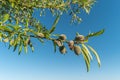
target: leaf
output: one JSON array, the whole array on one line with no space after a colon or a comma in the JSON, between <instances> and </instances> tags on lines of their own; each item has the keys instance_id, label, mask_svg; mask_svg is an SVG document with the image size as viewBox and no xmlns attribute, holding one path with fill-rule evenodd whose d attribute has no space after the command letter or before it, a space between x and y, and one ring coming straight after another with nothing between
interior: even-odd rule
<instances>
[{"instance_id":1,"label":"leaf","mask_svg":"<svg viewBox=\"0 0 120 80\"><path fill-rule=\"evenodd\" d=\"M56 52L56 46L57 46L55 42L53 41L52 40L54 48L54 52Z\"/></svg>"},{"instance_id":2,"label":"leaf","mask_svg":"<svg viewBox=\"0 0 120 80\"><path fill-rule=\"evenodd\" d=\"M80 35L77 31L76 33L76 36Z\"/></svg>"},{"instance_id":3,"label":"leaf","mask_svg":"<svg viewBox=\"0 0 120 80\"><path fill-rule=\"evenodd\" d=\"M88 55L91 61L92 59L93 61L93 58L90 52L86 46L85 44L82 44L83 49L85 50Z\"/></svg>"},{"instance_id":4,"label":"leaf","mask_svg":"<svg viewBox=\"0 0 120 80\"><path fill-rule=\"evenodd\" d=\"M15 27L11 24L9 24L5 25L11 29L11 30L15 30Z\"/></svg>"},{"instance_id":5,"label":"leaf","mask_svg":"<svg viewBox=\"0 0 120 80\"><path fill-rule=\"evenodd\" d=\"M6 43L7 42L9 42L9 38L6 38L2 41Z\"/></svg>"},{"instance_id":6,"label":"leaf","mask_svg":"<svg viewBox=\"0 0 120 80\"><path fill-rule=\"evenodd\" d=\"M24 50L26 54L28 50L27 51L27 46L24 46Z\"/></svg>"},{"instance_id":7,"label":"leaf","mask_svg":"<svg viewBox=\"0 0 120 80\"><path fill-rule=\"evenodd\" d=\"M50 35L49 32L44 32L46 33L43 33L46 39L49 39Z\"/></svg>"},{"instance_id":8,"label":"leaf","mask_svg":"<svg viewBox=\"0 0 120 80\"><path fill-rule=\"evenodd\" d=\"M93 53L95 55L98 62L98 63L99 68L101 64L100 59L98 54L91 46L87 45L88 47Z\"/></svg>"},{"instance_id":9,"label":"leaf","mask_svg":"<svg viewBox=\"0 0 120 80\"><path fill-rule=\"evenodd\" d=\"M11 47L11 45L9 43L8 49L12 48Z\"/></svg>"},{"instance_id":10,"label":"leaf","mask_svg":"<svg viewBox=\"0 0 120 80\"><path fill-rule=\"evenodd\" d=\"M28 49L29 48L27 48L30 41L30 37L25 37L27 38L24 38L23 44L25 53L27 53Z\"/></svg>"},{"instance_id":11,"label":"leaf","mask_svg":"<svg viewBox=\"0 0 120 80\"><path fill-rule=\"evenodd\" d=\"M84 6L84 9L88 15L90 12L91 7L90 6L86 6L85 8Z\"/></svg>"},{"instance_id":12,"label":"leaf","mask_svg":"<svg viewBox=\"0 0 120 80\"><path fill-rule=\"evenodd\" d=\"M11 4L11 5L13 9L15 5L13 1Z\"/></svg>"},{"instance_id":13,"label":"leaf","mask_svg":"<svg viewBox=\"0 0 120 80\"><path fill-rule=\"evenodd\" d=\"M13 52L16 51L18 45L16 43L13 50Z\"/></svg>"},{"instance_id":14,"label":"leaf","mask_svg":"<svg viewBox=\"0 0 120 80\"><path fill-rule=\"evenodd\" d=\"M81 48L83 56L84 57L87 69L87 73L90 69L90 61L87 55L86 54L85 50L82 48Z\"/></svg>"},{"instance_id":15,"label":"leaf","mask_svg":"<svg viewBox=\"0 0 120 80\"><path fill-rule=\"evenodd\" d=\"M18 54L20 55L20 54L22 50L22 42L20 42Z\"/></svg>"},{"instance_id":16,"label":"leaf","mask_svg":"<svg viewBox=\"0 0 120 80\"><path fill-rule=\"evenodd\" d=\"M0 26L0 30L8 32L12 32L12 30L6 26Z\"/></svg>"},{"instance_id":17,"label":"leaf","mask_svg":"<svg viewBox=\"0 0 120 80\"><path fill-rule=\"evenodd\" d=\"M0 33L0 42L2 42L2 33Z\"/></svg>"},{"instance_id":18,"label":"leaf","mask_svg":"<svg viewBox=\"0 0 120 80\"><path fill-rule=\"evenodd\" d=\"M25 27L28 28L29 24L29 19L25 19L25 23L26 23Z\"/></svg>"},{"instance_id":19,"label":"leaf","mask_svg":"<svg viewBox=\"0 0 120 80\"><path fill-rule=\"evenodd\" d=\"M60 15L58 15L55 20L50 30L49 29L49 33L55 32L54 31L58 22L60 18Z\"/></svg>"},{"instance_id":20,"label":"leaf","mask_svg":"<svg viewBox=\"0 0 120 80\"><path fill-rule=\"evenodd\" d=\"M3 23L5 23L9 18L9 14L5 14L3 18Z\"/></svg>"},{"instance_id":21,"label":"leaf","mask_svg":"<svg viewBox=\"0 0 120 80\"><path fill-rule=\"evenodd\" d=\"M104 33L105 30L103 29L97 32L88 34L86 37L87 38L95 36L98 36Z\"/></svg>"},{"instance_id":22,"label":"leaf","mask_svg":"<svg viewBox=\"0 0 120 80\"><path fill-rule=\"evenodd\" d=\"M87 43L88 41L87 37L85 40L84 38L84 43Z\"/></svg>"},{"instance_id":23,"label":"leaf","mask_svg":"<svg viewBox=\"0 0 120 80\"><path fill-rule=\"evenodd\" d=\"M52 34L51 36L55 37L59 37L61 35L59 34Z\"/></svg>"},{"instance_id":24,"label":"leaf","mask_svg":"<svg viewBox=\"0 0 120 80\"><path fill-rule=\"evenodd\" d=\"M30 43L29 45L33 53L34 49L34 48L31 42Z\"/></svg>"},{"instance_id":25,"label":"leaf","mask_svg":"<svg viewBox=\"0 0 120 80\"><path fill-rule=\"evenodd\" d=\"M40 38L36 38L42 43L44 43L44 40Z\"/></svg>"}]
</instances>

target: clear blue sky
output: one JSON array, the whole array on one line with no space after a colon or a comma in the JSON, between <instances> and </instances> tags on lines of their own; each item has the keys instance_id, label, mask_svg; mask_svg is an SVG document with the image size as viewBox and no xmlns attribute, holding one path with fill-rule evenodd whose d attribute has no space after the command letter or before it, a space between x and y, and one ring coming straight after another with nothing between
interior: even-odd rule
<instances>
[{"instance_id":1,"label":"clear blue sky","mask_svg":"<svg viewBox=\"0 0 120 80\"><path fill-rule=\"evenodd\" d=\"M92 32L97 31L104 28L106 29L105 33L102 36L90 39L89 44L95 48L98 52L100 56L102 65L100 69L98 68L96 60L95 60L91 63L91 67L90 72L86 73L86 67L83 59L82 56L77 57L79 56L74 55L74 53L70 51L67 52L69 53L65 55L61 55L57 50L57 53L54 53L52 44L51 42L47 42L44 44L42 44L34 40L32 41L35 45L35 52L33 53L32 54L30 50L28 54L23 54L19 56L18 56L17 52L12 53L12 50L8 50L6 46L2 43L0 43L0 80L120 80L120 36L119 38L120 30L120 4L120 0L97 0L97 2L93 8L92 9L90 14L88 15L83 12L82 12L81 16L83 20L83 22L79 25L71 25L68 23L69 19L68 15L64 15L60 20L59 24L57 25L56 32L59 33L65 33L68 37L68 39L72 39L75 34L76 31L81 33L85 35L90 31ZM44 24L50 28L52 22L54 18L55 17L51 17L51 14L47 14L46 17L42 17L41 19Z\"/></svg>"}]
</instances>

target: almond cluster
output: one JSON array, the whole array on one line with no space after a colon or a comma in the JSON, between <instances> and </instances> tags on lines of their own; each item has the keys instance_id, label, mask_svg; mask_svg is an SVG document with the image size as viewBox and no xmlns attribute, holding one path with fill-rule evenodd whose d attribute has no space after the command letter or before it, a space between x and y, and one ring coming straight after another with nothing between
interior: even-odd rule
<instances>
[{"instance_id":1,"label":"almond cluster","mask_svg":"<svg viewBox=\"0 0 120 80\"><path fill-rule=\"evenodd\" d=\"M67 42L68 46L71 51L75 51L73 52L77 55L80 55L81 51L81 49L79 45L80 44L84 43L85 37L82 35L76 35L76 36L74 40L66 41L67 38L65 34L61 34L58 38L54 40L54 42L59 48L60 53L63 54L67 53L66 47L64 46L64 42Z\"/></svg>"}]
</instances>

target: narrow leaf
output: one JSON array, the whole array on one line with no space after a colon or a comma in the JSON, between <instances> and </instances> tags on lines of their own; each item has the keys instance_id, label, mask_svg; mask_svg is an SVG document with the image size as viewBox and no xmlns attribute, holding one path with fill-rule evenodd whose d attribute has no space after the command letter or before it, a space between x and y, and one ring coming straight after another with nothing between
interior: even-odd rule
<instances>
[{"instance_id":1,"label":"narrow leaf","mask_svg":"<svg viewBox=\"0 0 120 80\"><path fill-rule=\"evenodd\" d=\"M16 51L18 45L16 43L13 50L13 52Z\"/></svg>"},{"instance_id":2,"label":"narrow leaf","mask_svg":"<svg viewBox=\"0 0 120 80\"><path fill-rule=\"evenodd\" d=\"M27 46L24 46L24 50L26 54L28 50L27 51Z\"/></svg>"},{"instance_id":3,"label":"narrow leaf","mask_svg":"<svg viewBox=\"0 0 120 80\"><path fill-rule=\"evenodd\" d=\"M54 48L54 52L56 52L56 46L57 46L55 42L53 41L52 40Z\"/></svg>"},{"instance_id":4,"label":"narrow leaf","mask_svg":"<svg viewBox=\"0 0 120 80\"><path fill-rule=\"evenodd\" d=\"M20 55L20 54L22 50L22 43L20 43L19 48L18 54Z\"/></svg>"},{"instance_id":5,"label":"narrow leaf","mask_svg":"<svg viewBox=\"0 0 120 80\"><path fill-rule=\"evenodd\" d=\"M55 29L58 22L60 18L60 15L58 15L55 20L49 32L50 33L54 32Z\"/></svg>"},{"instance_id":6,"label":"narrow leaf","mask_svg":"<svg viewBox=\"0 0 120 80\"><path fill-rule=\"evenodd\" d=\"M33 53L34 49L34 48L31 42L30 43L29 45Z\"/></svg>"},{"instance_id":7,"label":"narrow leaf","mask_svg":"<svg viewBox=\"0 0 120 80\"><path fill-rule=\"evenodd\" d=\"M87 45L88 47L93 53L95 55L98 62L98 63L99 68L101 64L99 56L97 53L91 46Z\"/></svg>"},{"instance_id":8,"label":"narrow leaf","mask_svg":"<svg viewBox=\"0 0 120 80\"><path fill-rule=\"evenodd\" d=\"M85 44L82 44L83 49L85 50L91 61L92 59L93 61L93 58L90 52L86 46Z\"/></svg>"},{"instance_id":9,"label":"narrow leaf","mask_svg":"<svg viewBox=\"0 0 120 80\"><path fill-rule=\"evenodd\" d=\"M91 7L90 6L86 6L85 8L84 6L84 9L88 15L90 12Z\"/></svg>"},{"instance_id":10,"label":"narrow leaf","mask_svg":"<svg viewBox=\"0 0 120 80\"><path fill-rule=\"evenodd\" d=\"M9 18L9 14L5 14L3 18L3 22L6 22Z\"/></svg>"},{"instance_id":11,"label":"narrow leaf","mask_svg":"<svg viewBox=\"0 0 120 80\"><path fill-rule=\"evenodd\" d=\"M12 48L11 47L11 45L9 43L8 49Z\"/></svg>"},{"instance_id":12,"label":"narrow leaf","mask_svg":"<svg viewBox=\"0 0 120 80\"><path fill-rule=\"evenodd\" d=\"M90 69L90 62L88 56L87 57L86 53L83 48L81 48L83 56L84 57L87 69L87 73Z\"/></svg>"},{"instance_id":13,"label":"narrow leaf","mask_svg":"<svg viewBox=\"0 0 120 80\"><path fill-rule=\"evenodd\" d=\"M103 29L97 32L88 34L86 37L87 38L95 36L98 36L104 33L105 30Z\"/></svg>"},{"instance_id":14,"label":"narrow leaf","mask_svg":"<svg viewBox=\"0 0 120 80\"><path fill-rule=\"evenodd\" d=\"M44 43L44 40L40 38L36 38L42 43Z\"/></svg>"}]
</instances>

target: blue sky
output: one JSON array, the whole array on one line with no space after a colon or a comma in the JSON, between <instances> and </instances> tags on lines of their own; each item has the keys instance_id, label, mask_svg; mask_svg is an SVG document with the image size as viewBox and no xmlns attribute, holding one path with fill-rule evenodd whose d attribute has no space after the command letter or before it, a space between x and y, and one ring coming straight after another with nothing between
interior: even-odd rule
<instances>
[{"instance_id":1,"label":"blue sky","mask_svg":"<svg viewBox=\"0 0 120 80\"><path fill-rule=\"evenodd\" d=\"M120 80L120 75L119 77L120 71L120 51L119 47L120 43L120 36L119 38L120 30L120 4L119 6L120 1L118 0L97 0L97 2L92 9L90 14L88 15L83 12L81 14L83 21L81 24L77 25L73 25L69 24L69 20L70 18L66 14L62 16L58 25L57 26L55 33L63 33L67 35L69 39L73 39L73 36L75 36L75 33L78 32L85 35L90 31L92 32L98 31L101 29L105 28L105 33L99 37L97 37L90 39L89 44L96 49L100 56L102 65L98 69L97 62L94 57L93 63L92 61L91 66L90 72L86 72L86 67L82 56L77 57L79 56L74 55L74 53L70 51L67 52L69 53L65 55L61 55L58 50L55 54L53 50L52 42L45 42L45 44L42 44L37 41L33 40L33 41L35 48L35 52L31 54L31 51L27 51L30 53L26 54L22 53L19 57L17 53L17 52L12 53L12 50L8 50L6 46L2 43L0 43L0 80ZM54 19L54 17L51 17L51 14L47 14L46 17L43 17L39 19L46 25L49 29L52 24L51 23Z\"/></svg>"}]
</instances>

